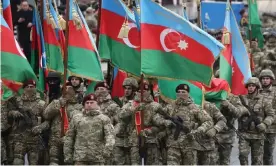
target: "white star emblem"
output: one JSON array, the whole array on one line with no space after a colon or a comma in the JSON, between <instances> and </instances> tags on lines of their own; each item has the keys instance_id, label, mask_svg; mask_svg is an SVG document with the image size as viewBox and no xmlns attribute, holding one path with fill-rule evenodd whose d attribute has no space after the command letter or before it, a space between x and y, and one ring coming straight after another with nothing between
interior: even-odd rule
<instances>
[{"instance_id":1,"label":"white star emblem","mask_svg":"<svg viewBox=\"0 0 276 166\"><path fill-rule=\"evenodd\" d=\"M178 46L182 51L184 49L185 51L188 47L188 42L187 44L185 40L181 40L178 42Z\"/></svg>"}]
</instances>

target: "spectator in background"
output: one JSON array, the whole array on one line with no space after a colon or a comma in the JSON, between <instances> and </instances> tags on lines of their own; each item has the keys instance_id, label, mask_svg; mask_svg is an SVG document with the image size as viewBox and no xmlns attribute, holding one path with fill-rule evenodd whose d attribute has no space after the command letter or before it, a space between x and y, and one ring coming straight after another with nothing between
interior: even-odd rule
<instances>
[{"instance_id":1,"label":"spectator in background","mask_svg":"<svg viewBox=\"0 0 276 166\"><path fill-rule=\"evenodd\" d=\"M32 22L33 14L32 10L29 5L27 1L22 1L20 7L19 11L17 12L17 16L18 34L18 40L20 45L23 49L23 51L25 55L29 61L30 63L31 53L31 46L30 37L30 33L32 26Z\"/></svg>"},{"instance_id":2,"label":"spectator in background","mask_svg":"<svg viewBox=\"0 0 276 166\"><path fill-rule=\"evenodd\" d=\"M94 13L95 11L92 7L88 7L85 12L85 19L87 23L89 28L91 31L92 32L96 27L97 29L97 20Z\"/></svg>"}]
</instances>

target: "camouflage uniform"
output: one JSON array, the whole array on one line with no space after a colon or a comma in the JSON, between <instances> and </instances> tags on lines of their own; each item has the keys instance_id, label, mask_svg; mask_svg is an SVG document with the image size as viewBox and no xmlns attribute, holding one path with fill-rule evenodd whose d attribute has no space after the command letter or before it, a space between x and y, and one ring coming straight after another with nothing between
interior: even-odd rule
<instances>
[{"instance_id":1,"label":"camouflage uniform","mask_svg":"<svg viewBox=\"0 0 276 166\"><path fill-rule=\"evenodd\" d=\"M274 120L274 111L272 107L271 101L264 97L257 92L260 87L260 83L258 79L254 77L249 79L246 85L253 84L257 86L256 92L255 93L244 96L244 103L250 110L250 115L240 117L238 121L239 123L239 130L243 138L239 138L239 157L241 165L248 165L248 157L251 148L251 155L252 165L263 165L263 160L264 136L266 128L272 124ZM255 116L255 120L254 117L252 117Z\"/></svg>"},{"instance_id":2,"label":"camouflage uniform","mask_svg":"<svg viewBox=\"0 0 276 166\"><path fill-rule=\"evenodd\" d=\"M265 140L264 143L264 156L263 161L265 162L262 164L267 165L273 165L273 152L275 147L276 131L276 118L275 116L274 122L271 126L270 125L266 131L266 138L269 140ZM270 85L267 87L262 87L261 91L260 89L260 94L261 94L267 98L268 98L271 100L274 111L276 111L276 88ZM275 77L271 70L263 70L260 74L259 78L262 79L262 77L269 77L274 80L275 78ZM276 112L274 112L275 114L276 117Z\"/></svg>"},{"instance_id":3,"label":"camouflage uniform","mask_svg":"<svg viewBox=\"0 0 276 166\"><path fill-rule=\"evenodd\" d=\"M198 137L194 138L197 140L192 139L187 136L187 133L181 132L177 140L174 139L175 128L171 128L173 129L169 131L169 137L167 141L168 150L167 153L168 157L167 158L167 165L197 165L197 150L203 148L202 145L198 144ZM206 111L199 109L193 102L190 98L186 100L181 99L177 99L173 105L169 107L172 108L169 112L170 116L173 117L179 116L183 121L183 125L191 129L193 133L197 133L200 135L204 133L213 127L213 123L211 118Z\"/></svg>"},{"instance_id":4,"label":"camouflage uniform","mask_svg":"<svg viewBox=\"0 0 276 166\"><path fill-rule=\"evenodd\" d=\"M145 143L144 145L146 148L145 152L146 154L145 164L150 165L159 165L161 160L159 154L157 138L156 136L159 131L159 127L164 125L165 121L158 113L158 110L162 109L158 103L154 102L151 96L149 91L144 93L144 103L138 103L140 99L139 95L136 94L134 101L130 101L130 102L123 106L122 111L119 116L122 121L127 124L130 128L129 133L130 133L129 140L129 146L132 148L130 149L131 163L133 165L140 165L141 163L139 152L139 146L137 140L137 134L142 135L148 135L145 137ZM144 110L144 130L139 133L139 130L137 131L138 123L136 127L136 116L139 110Z\"/></svg>"},{"instance_id":5,"label":"camouflage uniform","mask_svg":"<svg viewBox=\"0 0 276 166\"><path fill-rule=\"evenodd\" d=\"M215 139L213 138L216 134L217 133L221 131L225 128L227 120L226 119L222 114L218 108L213 104L209 102L205 101L204 104L204 109L211 117L212 118L214 123L214 127L207 131L205 136L204 134L198 141L202 142L200 143L206 148L202 148L198 149L197 153L198 163L200 165L215 165L216 163L217 158L217 154L215 150Z\"/></svg>"},{"instance_id":6,"label":"camouflage uniform","mask_svg":"<svg viewBox=\"0 0 276 166\"><path fill-rule=\"evenodd\" d=\"M253 56L254 66L254 71L253 75L256 76L258 76L261 71L262 67L261 66L261 62L260 62L262 57L264 57L264 53L262 52L260 48L254 48L256 49L252 49L251 56Z\"/></svg>"},{"instance_id":7,"label":"camouflage uniform","mask_svg":"<svg viewBox=\"0 0 276 166\"><path fill-rule=\"evenodd\" d=\"M63 139L61 133L61 123L62 119L61 112L61 108L63 104L62 102L63 98L58 99L60 100L53 100L47 107L44 111L43 116L44 114L45 119L51 121L51 128L49 138L49 149L50 163L51 165L55 164L59 164L63 163L62 146L63 148ZM78 103L75 97L75 96L70 99L66 102L65 108L69 122L75 114L78 114L82 108L82 105Z\"/></svg>"},{"instance_id":8,"label":"camouflage uniform","mask_svg":"<svg viewBox=\"0 0 276 166\"><path fill-rule=\"evenodd\" d=\"M81 115L77 116L74 116L70 123L69 131L66 134L64 141L64 155L66 163L70 163L74 162L76 166L77 165L83 165L87 164L92 165L103 165L105 161L103 157L107 157L112 153L113 147L115 143L114 134L114 129L109 118L98 110L92 110L88 112L83 110Z\"/></svg>"},{"instance_id":9,"label":"camouflage uniform","mask_svg":"<svg viewBox=\"0 0 276 166\"><path fill-rule=\"evenodd\" d=\"M276 15L272 13L270 13L264 12L262 16L262 27L265 28L276 28L275 22L276 20Z\"/></svg>"},{"instance_id":10,"label":"camouflage uniform","mask_svg":"<svg viewBox=\"0 0 276 166\"><path fill-rule=\"evenodd\" d=\"M119 120L119 124L118 122L115 127L115 132L116 136L115 139L114 156L115 164L118 165L130 165L130 151L129 142L128 138L130 134L130 126L125 123L124 122L124 121ZM138 84L136 80L133 78L126 78L123 83L123 86L131 86L132 88L132 95L127 97L125 96L121 97L120 100L123 105L127 104L130 100L132 100L136 90L138 88Z\"/></svg>"},{"instance_id":11,"label":"camouflage uniform","mask_svg":"<svg viewBox=\"0 0 276 166\"><path fill-rule=\"evenodd\" d=\"M276 34L275 32L273 33L269 33L267 41L265 47L266 52L265 55L261 60L262 69L269 69L273 71L274 75L276 74L276 48L275 50L276 43ZM276 85L276 81L274 79L273 85Z\"/></svg>"},{"instance_id":12,"label":"camouflage uniform","mask_svg":"<svg viewBox=\"0 0 276 166\"><path fill-rule=\"evenodd\" d=\"M243 106L239 98L239 97L236 96L230 93L227 99L228 100L222 101L220 110L222 114L223 114L227 121L227 124L225 128L216 134L216 137L219 143L224 146L224 148L218 144L216 142L216 147L218 155L217 164L220 165L229 165L230 163L230 158L234 141L235 141L235 131L233 127L236 119L245 114L248 113L247 109Z\"/></svg>"},{"instance_id":13,"label":"camouflage uniform","mask_svg":"<svg viewBox=\"0 0 276 166\"><path fill-rule=\"evenodd\" d=\"M25 91L20 98L19 96L16 100L18 110L17 111L21 113L22 117L18 122L17 128L16 132L14 136L14 157L13 164L18 165L24 165L24 156L27 152L30 165L34 165L38 164L39 147L41 146L42 142L39 141L39 134L43 131L49 128L49 122L45 120L42 124L38 124L38 119L42 120L43 109L44 110L46 106L44 101L40 99L40 93L33 93L30 95L26 95ZM26 116L28 116L29 120L26 119Z\"/></svg>"},{"instance_id":14,"label":"camouflage uniform","mask_svg":"<svg viewBox=\"0 0 276 166\"><path fill-rule=\"evenodd\" d=\"M8 123L8 114L7 101L1 101L1 133L6 132L9 128L10 126ZM1 164L7 164L7 154L6 147L7 149L6 143L4 139L4 137L2 133L1 135Z\"/></svg>"}]
</instances>

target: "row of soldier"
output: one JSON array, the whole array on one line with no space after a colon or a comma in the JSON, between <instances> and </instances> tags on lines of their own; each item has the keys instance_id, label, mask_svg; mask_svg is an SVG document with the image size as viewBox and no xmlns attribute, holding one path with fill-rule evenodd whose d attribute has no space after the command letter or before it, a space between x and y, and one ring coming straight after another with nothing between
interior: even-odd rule
<instances>
[{"instance_id":1,"label":"row of soldier","mask_svg":"<svg viewBox=\"0 0 276 166\"><path fill-rule=\"evenodd\" d=\"M171 165L192 165L196 164L211 165L229 165L231 153L236 133L239 140L239 156L240 164L248 165L248 156L251 152L251 164L256 165L273 165L273 150L275 146L276 128L275 118L276 96L276 88L271 85L275 77L271 70L267 69L260 72L259 78L252 77L245 86L248 90L248 95L242 96L229 95L227 100L221 101L220 110L215 104L205 101L202 108L194 103L189 94L191 89L185 84L180 84L175 90L177 98L173 103L169 104L164 102L158 103L154 101L148 82L143 83L143 93L138 88L138 83L136 79L132 78L125 79L123 85L125 96L120 99L122 106L113 101L109 93L109 86L104 82L99 82L95 87L95 93L83 97L82 78L71 76L65 86L65 93L61 95L60 76L56 73L50 73L47 79L49 86L49 100L43 101L36 89L36 83L32 80L24 82L24 91L22 95L11 98L7 101L2 101L1 108L1 132L5 134L1 138L1 157L2 163L24 165L24 157L27 153L28 162L32 165L41 164L48 164L52 165L63 164L88 165L110 165L114 164L121 165L129 164L138 165L143 163L150 165L166 164ZM234 122L238 120L238 129L236 129ZM48 154L48 159L41 159ZM143 126L141 126L142 116L143 115ZM141 102L141 95L143 95L143 102ZM65 108L66 114L61 111ZM66 132L64 137L62 131Z\"/></svg>"}]
</instances>

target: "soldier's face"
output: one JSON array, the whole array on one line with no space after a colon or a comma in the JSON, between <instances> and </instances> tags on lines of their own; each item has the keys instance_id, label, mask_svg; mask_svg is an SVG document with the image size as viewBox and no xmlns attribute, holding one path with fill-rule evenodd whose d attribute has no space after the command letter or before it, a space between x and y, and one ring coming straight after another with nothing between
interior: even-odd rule
<instances>
[{"instance_id":1,"label":"soldier's face","mask_svg":"<svg viewBox=\"0 0 276 166\"><path fill-rule=\"evenodd\" d=\"M272 83L272 79L269 77L262 77L261 82L263 86L268 86Z\"/></svg>"},{"instance_id":2,"label":"soldier's face","mask_svg":"<svg viewBox=\"0 0 276 166\"><path fill-rule=\"evenodd\" d=\"M252 48L256 49L257 47L258 49L258 42L254 41L252 41L251 44L252 44Z\"/></svg>"},{"instance_id":3,"label":"soldier's face","mask_svg":"<svg viewBox=\"0 0 276 166\"><path fill-rule=\"evenodd\" d=\"M256 90L256 85L252 84L249 84L247 88L248 89L248 93L251 94L253 94Z\"/></svg>"},{"instance_id":4,"label":"soldier's face","mask_svg":"<svg viewBox=\"0 0 276 166\"><path fill-rule=\"evenodd\" d=\"M93 100L89 100L85 102L84 108L86 111L89 110L97 109L99 107L96 101Z\"/></svg>"},{"instance_id":5,"label":"soldier's face","mask_svg":"<svg viewBox=\"0 0 276 166\"><path fill-rule=\"evenodd\" d=\"M177 98L185 99L185 100L189 98L189 92L185 90L178 90L177 93Z\"/></svg>"},{"instance_id":6,"label":"soldier's face","mask_svg":"<svg viewBox=\"0 0 276 166\"><path fill-rule=\"evenodd\" d=\"M106 91L109 90L105 87L98 87L97 86L96 91Z\"/></svg>"},{"instance_id":7,"label":"soldier's face","mask_svg":"<svg viewBox=\"0 0 276 166\"><path fill-rule=\"evenodd\" d=\"M74 77L71 79L71 84L75 87L80 85L80 80L78 78Z\"/></svg>"},{"instance_id":8,"label":"soldier's face","mask_svg":"<svg viewBox=\"0 0 276 166\"><path fill-rule=\"evenodd\" d=\"M132 95L132 87L130 86L124 86L124 93L126 97L128 97Z\"/></svg>"}]
</instances>

